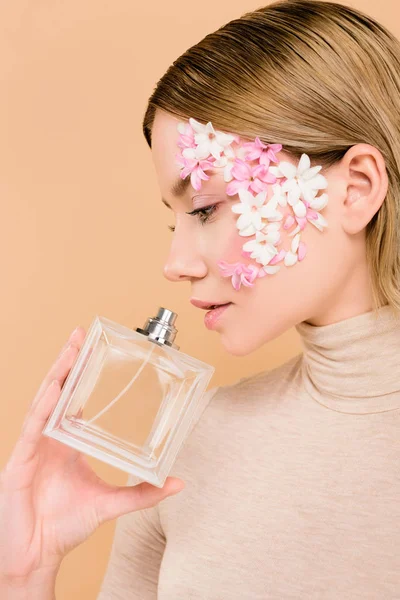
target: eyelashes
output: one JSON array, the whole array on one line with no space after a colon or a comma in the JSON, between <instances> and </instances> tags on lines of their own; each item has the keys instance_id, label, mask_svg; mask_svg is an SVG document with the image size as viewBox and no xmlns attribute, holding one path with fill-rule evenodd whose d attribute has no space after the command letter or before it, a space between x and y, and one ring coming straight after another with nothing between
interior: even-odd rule
<instances>
[{"instance_id":1,"label":"eyelashes","mask_svg":"<svg viewBox=\"0 0 400 600\"><path fill-rule=\"evenodd\" d=\"M214 215L219 205L220 204L211 204L211 205L194 210L185 214L197 217L202 225L203 225L210 219L212 215ZM169 225L168 224L168 228L173 232L175 231L175 226Z\"/></svg>"}]
</instances>

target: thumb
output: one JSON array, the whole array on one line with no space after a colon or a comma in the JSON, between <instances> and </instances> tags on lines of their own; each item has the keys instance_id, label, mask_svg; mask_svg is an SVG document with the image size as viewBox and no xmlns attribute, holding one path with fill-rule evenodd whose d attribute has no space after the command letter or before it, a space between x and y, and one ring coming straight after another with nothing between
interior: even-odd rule
<instances>
[{"instance_id":1,"label":"thumb","mask_svg":"<svg viewBox=\"0 0 400 600\"><path fill-rule=\"evenodd\" d=\"M167 497L178 493L184 489L185 484L181 479L174 477L167 477L163 487L159 488L147 482L142 482L132 486L116 486L102 495L98 500L98 516L100 524L133 511L140 510L154 506Z\"/></svg>"}]
</instances>

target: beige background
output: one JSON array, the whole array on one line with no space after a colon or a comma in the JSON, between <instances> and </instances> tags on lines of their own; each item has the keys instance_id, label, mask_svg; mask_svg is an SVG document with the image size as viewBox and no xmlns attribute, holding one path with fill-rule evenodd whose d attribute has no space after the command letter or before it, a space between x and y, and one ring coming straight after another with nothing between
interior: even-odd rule
<instances>
[{"instance_id":1,"label":"beige background","mask_svg":"<svg viewBox=\"0 0 400 600\"><path fill-rule=\"evenodd\" d=\"M172 233L167 228L172 216L161 203L150 155L141 132L141 121L147 99L160 76L181 52L224 23L264 4L248 0L223 2L204 0L197 5L183 0L140 2L129 0L3 0L0 5L0 125L1 271L3 286L0 320L2 336L0 363L2 384L0 410L1 430L0 465L2 469L16 440L28 406L48 368L72 329L79 323L87 329L96 313L131 327L142 326L161 304L177 312L180 349L216 366L216 372L209 386L233 382L242 377L280 364L301 350L294 328L248 357L227 356L216 333L207 331L203 324L203 313L189 304L190 285L173 285L162 277L162 268ZM104 524L83 544L65 558L57 580L57 600L96 598L105 571L116 521ZM399 10L393 0L358 0L351 4L371 14L399 36ZM108 481L124 485L127 475L89 457L90 464Z\"/></svg>"}]
</instances>

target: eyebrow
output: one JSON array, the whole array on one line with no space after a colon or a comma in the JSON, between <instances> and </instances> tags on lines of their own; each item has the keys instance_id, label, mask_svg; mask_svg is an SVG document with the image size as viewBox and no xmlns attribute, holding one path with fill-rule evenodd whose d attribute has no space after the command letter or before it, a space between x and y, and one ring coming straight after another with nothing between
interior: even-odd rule
<instances>
[{"instance_id":1,"label":"eyebrow","mask_svg":"<svg viewBox=\"0 0 400 600\"><path fill-rule=\"evenodd\" d=\"M189 177L183 179L179 177L176 181L172 186L170 190L171 195L175 197L181 197L185 193L191 182ZM162 202L169 208L171 209L171 207L167 201L163 198L161 198Z\"/></svg>"},{"instance_id":2,"label":"eyebrow","mask_svg":"<svg viewBox=\"0 0 400 600\"><path fill-rule=\"evenodd\" d=\"M189 176L183 179L179 176L172 186L170 190L171 195L175 197L182 197L187 190L187 189L191 184L191 180ZM162 201L167 207L171 209L170 204L163 198L161 198ZM209 174L215 173L215 169L210 169Z\"/></svg>"}]
</instances>

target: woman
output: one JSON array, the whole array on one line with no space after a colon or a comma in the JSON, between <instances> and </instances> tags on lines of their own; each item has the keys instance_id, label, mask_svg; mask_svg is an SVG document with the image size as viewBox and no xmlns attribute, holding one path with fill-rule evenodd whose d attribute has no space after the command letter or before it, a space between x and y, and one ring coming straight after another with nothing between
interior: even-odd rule
<instances>
[{"instance_id":1,"label":"woman","mask_svg":"<svg viewBox=\"0 0 400 600\"><path fill-rule=\"evenodd\" d=\"M209 35L178 58L159 82L150 99L143 128L150 146L163 199L176 223L164 272L168 280L188 282L194 306L226 305L206 313L206 327L218 332L228 353L244 356L295 325L304 351L279 367L210 391L174 466L174 474L161 491L145 483L116 489L98 480L78 453L39 436L85 334L81 328L73 335L74 348L55 364L35 398L21 437L2 476L2 582L8 598L53 598L55 578L63 557L107 519L118 517L110 560L98 600L169 598L174 599L399 598L400 591L400 492L398 431L400 422L400 319L399 210L400 188L400 44L385 28L356 10L329 2L293 0L273 3L233 21ZM45 483L48 495L38 496ZM184 488L185 492L160 502Z\"/></svg>"}]
</instances>

